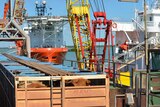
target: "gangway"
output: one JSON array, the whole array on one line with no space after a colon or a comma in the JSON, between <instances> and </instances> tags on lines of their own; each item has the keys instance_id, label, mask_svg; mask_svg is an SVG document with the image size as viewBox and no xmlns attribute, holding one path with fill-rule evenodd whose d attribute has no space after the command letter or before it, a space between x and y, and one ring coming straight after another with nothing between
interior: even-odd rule
<instances>
[{"instance_id":1,"label":"gangway","mask_svg":"<svg viewBox=\"0 0 160 107\"><path fill-rule=\"evenodd\" d=\"M143 42L142 42L130 49L126 52L120 54L115 57L114 62L119 62L120 66L115 70L119 70L125 67L129 64L130 64L143 57L144 57L145 53L144 50L144 45L145 41ZM157 47L159 43L159 41L158 41L160 37L160 36L155 36L157 37L151 37L148 39L148 43L152 44L153 48L152 46L153 49ZM120 59L122 58L125 60Z\"/></svg>"}]
</instances>

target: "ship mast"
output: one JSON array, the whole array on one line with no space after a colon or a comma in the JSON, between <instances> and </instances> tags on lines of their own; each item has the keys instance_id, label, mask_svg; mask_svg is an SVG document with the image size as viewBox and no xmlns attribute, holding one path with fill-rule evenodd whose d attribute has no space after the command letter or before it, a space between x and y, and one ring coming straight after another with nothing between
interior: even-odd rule
<instances>
[{"instance_id":1,"label":"ship mast","mask_svg":"<svg viewBox=\"0 0 160 107\"><path fill-rule=\"evenodd\" d=\"M39 16L45 16L46 10L46 2L47 1L43 0L41 4L38 3L38 1L35 2L37 14Z\"/></svg>"}]
</instances>

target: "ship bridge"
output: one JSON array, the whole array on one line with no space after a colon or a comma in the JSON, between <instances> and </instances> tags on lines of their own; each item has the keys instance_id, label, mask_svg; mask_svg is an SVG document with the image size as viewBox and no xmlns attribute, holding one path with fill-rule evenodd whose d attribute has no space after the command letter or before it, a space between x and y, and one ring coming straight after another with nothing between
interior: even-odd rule
<instances>
[{"instance_id":1,"label":"ship bridge","mask_svg":"<svg viewBox=\"0 0 160 107\"><path fill-rule=\"evenodd\" d=\"M65 16L29 16L31 17L26 17L26 22L27 20L28 27L24 27L25 33L26 31L29 35L31 39L31 47L33 48L37 47L35 48L44 47L60 47L64 46L63 37L63 26L67 24L68 22L68 18Z\"/></svg>"}]
</instances>

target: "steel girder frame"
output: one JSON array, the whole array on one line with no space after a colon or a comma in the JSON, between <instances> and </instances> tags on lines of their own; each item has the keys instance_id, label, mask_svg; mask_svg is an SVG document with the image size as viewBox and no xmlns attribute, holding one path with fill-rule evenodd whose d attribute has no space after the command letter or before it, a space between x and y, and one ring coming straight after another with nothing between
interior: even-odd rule
<instances>
[{"instance_id":1,"label":"steel girder frame","mask_svg":"<svg viewBox=\"0 0 160 107\"><path fill-rule=\"evenodd\" d=\"M89 5L88 0L67 0L67 8L69 21L71 30L72 36L73 41L77 59L79 68L81 69L88 68L88 67L86 66L90 64L85 64L89 59L90 53L91 41L90 34L91 36L90 22L90 18Z\"/></svg>"},{"instance_id":2,"label":"steel girder frame","mask_svg":"<svg viewBox=\"0 0 160 107\"><path fill-rule=\"evenodd\" d=\"M92 37L92 46L90 56L90 60L91 62L89 63L94 62L95 66L95 70L98 71L103 71L104 64L106 56L106 50L108 50L108 71L110 72L110 44L114 45L113 44L113 40L111 30L112 32L112 20L108 20L106 17L106 13L104 12L94 12L94 14L95 20L92 21L92 25L93 29L91 37ZM97 44L99 42L104 43L103 45L103 49L101 53L96 50ZM100 34L99 37L96 32L97 30L101 30L100 31L104 30L105 31L104 35L105 34L103 38ZM108 49L107 47L108 44Z\"/></svg>"}]
</instances>

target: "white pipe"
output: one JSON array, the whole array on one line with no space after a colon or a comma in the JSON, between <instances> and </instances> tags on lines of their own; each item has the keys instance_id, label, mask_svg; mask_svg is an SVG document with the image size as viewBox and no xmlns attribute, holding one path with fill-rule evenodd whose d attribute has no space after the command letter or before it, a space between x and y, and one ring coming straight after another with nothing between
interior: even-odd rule
<instances>
[{"instance_id":1,"label":"white pipe","mask_svg":"<svg viewBox=\"0 0 160 107\"><path fill-rule=\"evenodd\" d=\"M126 36L129 41L129 43L132 43L132 41L126 31L124 31L124 32Z\"/></svg>"},{"instance_id":2,"label":"white pipe","mask_svg":"<svg viewBox=\"0 0 160 107\"><path fill-rule=\"evenodd\" d=\"M131 20L136 24L137 24L140 29L140 30L144 31L144 27L134 19Z\"/></svg>"}]
</instances>

